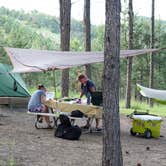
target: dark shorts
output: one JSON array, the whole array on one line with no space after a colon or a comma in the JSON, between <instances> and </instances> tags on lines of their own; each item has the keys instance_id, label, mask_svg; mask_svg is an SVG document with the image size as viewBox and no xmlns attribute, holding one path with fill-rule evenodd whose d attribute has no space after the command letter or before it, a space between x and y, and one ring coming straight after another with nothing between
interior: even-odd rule
<instances>
[{"instance_id":1,"label":"dark shorts","mask_svg":"<svg viewBox=\"0 0 166 166\"><path fill-rule=\"evenodd\" d=\"M31 109L29 109L29 112L43 112L43 106L41 105L39 106L37 106Z\"/></svg>"}]
</instances>

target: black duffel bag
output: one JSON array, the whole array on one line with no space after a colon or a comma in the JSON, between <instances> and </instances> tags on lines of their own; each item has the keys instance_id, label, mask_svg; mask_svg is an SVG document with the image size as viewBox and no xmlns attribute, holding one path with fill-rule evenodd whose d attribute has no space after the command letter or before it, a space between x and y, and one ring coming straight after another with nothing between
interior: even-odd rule
<instances>
[{"instance_id":1,"label":"black duffel bag","mask_svg":"<svg viewBox=\"0 0 166 166\"><path fill-rule=\"evenodd\" d=\"M56 136L54 137L57 137L70 140L79 140L79 139L81 135L81 131L80 127L76 126L72 126L70 122L70 119L65 115L60 115L59 120L60 118L60 123L55 131L54 135Z\"/></svg>"}]
</instances>

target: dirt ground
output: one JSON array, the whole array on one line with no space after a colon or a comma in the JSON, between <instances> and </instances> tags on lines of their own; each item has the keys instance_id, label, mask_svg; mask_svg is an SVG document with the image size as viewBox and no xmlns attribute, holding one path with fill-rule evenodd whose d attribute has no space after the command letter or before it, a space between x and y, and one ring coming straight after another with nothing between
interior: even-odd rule
<instances>
[{"instance_id":1,"label":"dirt ground","mask_svg":"<svg viewBox=\"0 0 166 166\"><path fill-rule=\"evenodd\" d=\"M82 135L79 141L69 141L54 137L54 130L48 129L41 129L37 130L34 126L35 117L27 114L25 109L16 109L12 111L7 108L0 108L0 166L5 166L12 165L13 162L15 166L83 166L101 166L102 148L102 134L100 133L82 134ZM123 155L124 166L136 166L139 162L143 166L166 166L166 118L162 124L161 133L164 136L157 139L147 139L139 137L134 137L129 135L129 130L131 126L131 121L123 115L121 115L121 136ZM146 148L149 147L149 150Z\"/></svg>"}]
</instances>

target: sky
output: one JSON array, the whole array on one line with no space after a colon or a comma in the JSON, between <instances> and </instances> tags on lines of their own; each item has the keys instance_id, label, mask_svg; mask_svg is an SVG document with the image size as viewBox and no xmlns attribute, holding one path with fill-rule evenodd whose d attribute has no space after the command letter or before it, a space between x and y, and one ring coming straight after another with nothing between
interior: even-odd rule
<instances>
[{"instance_id":1,"label":"sky","mask_svg":"<svg viewBox=\"0 0 166 166\"><path fill-rule=\"evenodd\" d=\"M33 10L37 10L43 13L49 14L55 16L59 16L59 0L0 0L0 7L2 6L6 7L10 9L21 10L21 9L27 12L29 12ZM105 20L105 0L91 0L91 23L94 24L98 25L100 24L104 24ZM133 0L133 5L134 11L137 15L150 17L151 15L151 1L153 0ZM74 18L78 20L82 20L83 16L83 12L84 0L71 0L72 2L72 7L71 14L72 18ZM166 0L156 0L155 9L155 15L156 19L166 20L166 11L165 13ZM126 0L121 0L122 4Z\"/></svg>"}]
</instances>

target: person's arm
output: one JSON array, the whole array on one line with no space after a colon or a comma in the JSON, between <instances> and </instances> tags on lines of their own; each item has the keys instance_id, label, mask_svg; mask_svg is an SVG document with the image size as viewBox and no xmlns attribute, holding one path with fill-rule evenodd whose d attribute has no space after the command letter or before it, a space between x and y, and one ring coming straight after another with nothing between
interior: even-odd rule
<instances>
[{"instance_id":1,"label":"person's arm","mask_svg":"<svg viewBox=\"0 0 166 166\"><path fill-rule=\"evenodd\" d=\"M96 91L95 84L91 81L89 81L88 84L88 88L89 92L95 92Z\"/></svg>"},{"instance_id":2,"label":"person's arm","mask_svg":"<svg viewBox=\"0 0 166 166\"><path fill-rule=\"evenodd\" d=\"M83 90L81 90L80 99L82 98L84 94Z\"/></svg>"}]
</instances>

